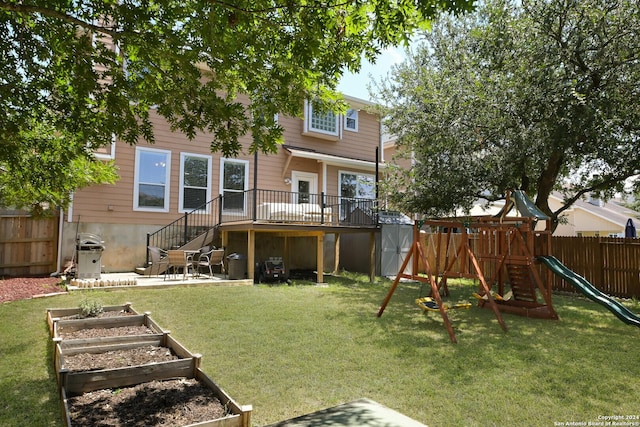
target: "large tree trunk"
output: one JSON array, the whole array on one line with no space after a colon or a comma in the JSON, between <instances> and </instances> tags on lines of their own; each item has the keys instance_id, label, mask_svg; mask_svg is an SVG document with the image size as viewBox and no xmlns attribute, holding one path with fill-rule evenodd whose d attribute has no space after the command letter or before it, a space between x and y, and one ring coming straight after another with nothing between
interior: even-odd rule
<instances>
[{"instance_id":1,"label":"large tree trunk","mask_svg":"<svg viewBox=\"0 0 640 427\"><path fill-rule=\"evenodd\" d=\"M538 178L537 189L536 206L542 211L551 217L553 226L552 232L553 230L554 232L558 224L557 215L553 213L549 206L549 197L553 190L555 184L558 177L564 161L564 151L554 150L548 158L544 169Z\"/></svg>"}]
</instances>

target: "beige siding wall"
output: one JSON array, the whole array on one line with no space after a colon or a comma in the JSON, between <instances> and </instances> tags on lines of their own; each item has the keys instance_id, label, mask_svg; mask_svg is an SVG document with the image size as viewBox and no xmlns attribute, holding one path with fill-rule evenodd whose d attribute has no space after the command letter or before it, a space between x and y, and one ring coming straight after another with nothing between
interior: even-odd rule
<instances>
[{"instance_id":1,"label":"beige siding wall","mask_svg":"<svg viewBox=\"0 0 640 427\"><path fill-rule=\"evenodd\" d=\"M411 159L404 156L400 156L398 148L396 145L391 143L392 144L385 144L384 149L384 158L385 162L397 165L403 169L407 170L411 168Z\"/></svg>"},{"instance_id":2,"label":"beige siding wall","mask_svg":"<svg viewBox=\"0 0 640 427\"><path fill-rule=\"evenodd\" d=\"M106 185L90 187L79 191L74 195L73 210L74 222L79 216L81 222L94 222L132 224L166 224L180 217L179 208L180 164L180 153L188 153L212 156L211 189L212 198L219 194L220 160L222 156L218 153L212 154L210 150L210 137L206 135L200 135L191 141L181 134L172 132L168 124L153 114L156 142L152 145L142 142L137 146L161 150L167 150L171 151L169 191L169 212L148 212L134 211L135 152L137 148L118 141L115 153L115 161L118 168L120 179L115 185ZM253 156L244 156L239 158L250 161L249 174L249 183L253 181ZM249 137L242 138L243 146L248 147L250 142Z\"/></svg>"}]
</instances>

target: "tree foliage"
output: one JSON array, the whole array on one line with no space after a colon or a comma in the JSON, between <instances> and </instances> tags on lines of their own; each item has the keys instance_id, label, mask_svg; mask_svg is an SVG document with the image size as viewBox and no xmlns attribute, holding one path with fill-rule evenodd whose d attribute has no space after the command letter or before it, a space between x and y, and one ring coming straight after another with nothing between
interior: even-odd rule
<instances>
[{"instance_id":1,"label":"tree foliage","mask_svg":"<svg viewBox=\"0 0 640 427\"><path fill-rule=\"evenodd\" d=\"M3 147L0 165L4 171L0 185L3 193L13 182L5 177L13 175L28 156L47 156L41 151L50 149L52 157L61 144L23 144L33 135L34 124L42 125L52 139L75 146L65 152L69 166L77 160L92 161L87 151L110 144L114 136L131 144L155 140L148 113L153 107L174 129L192 138L203 131L211 135L210 150L234 157L242 150L237 138L250 132L253 136L252 151L274 152L282 131L273 120L275 112L300 116L304 98L317 100L322 107L340 108L339 98L334 91L343 70L358 71L362 55L373 60L384 47L406 41L414 29L422 28L441 10L459 12L471 8L472 0L373 0L369 1L271 0L166 0L132 1L91 0L69 1L36 0L27 2L10 0L0 1L0 137ZM19 203L20 188L13 187L13 203L22 204L46 201L64 202L64 197L54 196L55 191L69 190L82 182L100 182L101 177L110 176L107 165L93 164L91 168L105 173L68 180L73 168L50 174L51 192L44 182L33 182L34 193L49 193L44 199L24 196ZM246 95L244 102L237 95Z\"/></svg>"},{"instance_id":2,"label":"tree foliage","mask_svg":"<svg viewBox=\"0 0 640 427\"><path fill-rule=\"evenodd\" d=\"M536 1L487 0L475 13L461 17L446 17L435 23L422 44L380 84L382 104L387 105L388 130L398 136L398 144L413 152L417 165L394 186L405 185L408 191L394 198L408 210L429 215L451 214L456 208L470 208L478 199L495 200L503 197L506 189L521 189L534 196L537 206L556 219L575 201L587 193L605 197L621 190L628 177L636 182L640 168L639 132L640 122L640 7L637 2L625 0L556 0ZM553 190L561 191L565 198L564 207L552 213L547 200Z\"/></svg>"}]
</instances>

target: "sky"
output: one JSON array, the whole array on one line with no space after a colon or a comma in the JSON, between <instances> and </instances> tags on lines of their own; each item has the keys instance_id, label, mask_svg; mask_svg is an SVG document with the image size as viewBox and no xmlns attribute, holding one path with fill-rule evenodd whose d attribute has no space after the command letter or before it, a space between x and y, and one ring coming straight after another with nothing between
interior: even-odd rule
<instances>
[{"instance_id":1,"label":"sky","mask_svg":"<svg viewBox=\"0 0 640 427\"><path fill-rule=\"evenodd\" d=\"M338 87L339 91L346 95L366 100L372 100L367 87L369 85L373 86L373 82L377 82L386 77L394 64L398 64L404 60L405 56L403 47L395 48L391 47L384 50L378 58L375 65L363 60L361 70L358 74L346 73L341 80Z\"/></svg>"}]
</instances>

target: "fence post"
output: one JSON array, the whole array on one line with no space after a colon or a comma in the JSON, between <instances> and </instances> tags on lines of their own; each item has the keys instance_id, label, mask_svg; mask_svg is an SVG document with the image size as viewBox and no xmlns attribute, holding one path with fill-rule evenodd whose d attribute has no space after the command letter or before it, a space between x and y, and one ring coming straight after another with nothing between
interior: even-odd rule
<instances>
[{"instance_id":1,"label":"fence post","mask_svg":"<svg viewBox=\"0 0 640 427\"><path fill-rule=\"evenodd\" d=\"M604 261L603 252L604 254L603 247L602 237L598 235L598 245L597 258L595 264L596 268L599 270L597 276L598 282L596 286L601 289L604 284L604 278L605 280L604 273L605 269L603 263Z\"/></svg>"}]
</instances>

